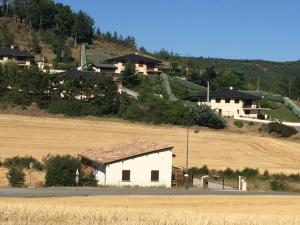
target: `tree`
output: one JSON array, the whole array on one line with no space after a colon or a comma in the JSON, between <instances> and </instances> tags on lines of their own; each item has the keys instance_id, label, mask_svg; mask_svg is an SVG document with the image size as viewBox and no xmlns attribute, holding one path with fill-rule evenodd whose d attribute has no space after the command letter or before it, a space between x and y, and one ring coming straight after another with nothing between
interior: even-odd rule
<instances>
[{"instance_id":1,"label":"tree","mask_svg":"<svg viewBox=\"0 0 300 225\"><path fill-rule=\"evenodd\" d=\"M52 156L45 160L46 167L46 171L45 182L46 186L76 186L75 179L77 168L80 172L79 177L79 185L83 185L83 184L95 186L96 183L95 176L88 175L81 171L81 162L79 158L75 158L69 155L66 155L62 156L58 155L56 156Z\"/></svg>"},{"instance_id":2,"label":"tree","mask_svg":"<svg viewBox=\"0 0 300 225\"><path fill-rule=\"evenodd\" d=\"M191 109L191 115L194 121L197 125L213 128L217 129L221 129L225 128L225 120L214 111L211 108L211 107L205 104L201 104L200 106L196 106Z\"/></svg>"},{"instance_id":3,"label":"tree","mask_svg":"<svg viewBox=\"0 0 300 225\"><path fill-rule=\"evenodd\" d=\"M74 37L75 41L75 45L78 43L82 43L84 42L91 43L93 38L94 30L93 25L94 27L94 20L87 14L82 11L79 11L75 16L75 20L72 29L72 33Z\"/></svg>"},{"instance_id":4,"label":"tree","mask_svg":"<svg viewBox=\"0 0 300 225\"><path fill-rule=\"evenodd\" d=\"M42 49L40 45L40 41L36 34L37 33L32 33L32 40L30 46L31 52L35 54L40 54Z\"/></svg>"},{"instance_id":5,"label":"tree","mask_svg":"<svg viewBox=\"0 0 300 225\"><path fill-rule=\"evenodd\" d=\"M22 187L24 185L25 179L25 175L22 168L18 167L10 167L8 172L7 177L9 181L9 182L12 186L13 187Z\"/></svg>"},{"instance_id":6,"label":"tree","mask_svg":"<svg viewBox=\"0 0 300 225\"><path fill-rule=\"evenodd\" d=\"M70 7L68 6L64 6L63 4L59 3L57 3L56 6L56 12L57 12L54 17L54 23L56 27L56 29L65 35L70 36L72 32L72 28L75 19L72 11Z\"/></svg>"},{"instance_id":7,"label":"tree","mask_svg":"<svg viewBox=\"0 0 300 225\"><path fill-rule=\"evenodd\" d=\"M137 70L136 72L135 64L131 62L129 62L125 67L121 74L123 80L123 84L126 85L138 85L140 82L141 81L138 74L136 74Z\"/></svg>"},{"instance_id":8,"label":"tree","mask_svg":"<svg viewBox=\"0 0 300 225\"><path fill-rule=\"evenodd\" d=\"M235 70L231 69L223 69L216 77L213 81L212 84L212 88L217 89L225 89L231 87L232 87L235 89L243 89L245 82L243 73L241 73Z\"/></svg>"}]
</instances>

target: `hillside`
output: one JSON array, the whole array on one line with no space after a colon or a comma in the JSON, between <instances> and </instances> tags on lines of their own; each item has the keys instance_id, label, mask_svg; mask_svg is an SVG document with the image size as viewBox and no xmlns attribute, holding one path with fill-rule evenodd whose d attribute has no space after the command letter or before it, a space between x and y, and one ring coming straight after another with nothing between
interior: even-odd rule
<instances>
[{"instance_id":1,"label":"hillside","mask_svg":"<svg viewBox=\"0 0 300 225\"><path fill-rule=\"evenodd\" d=\"M140 139L145 139L174 145L174 152L176 156L174 159L174 165L184 167L185 163L186 139L186 129L178 126L160 126L137 124L116 120L115 121L109 120L66 119L39 117L8 115L0 114L0 135L1 139L0 148L0 158L2 159L18 155L31 155L41 160L44 155L51 154L71 154L75 155L88 149L96 149L102 146L107 146ZM245 131L231 131L227 130L219 131L204 128L200 128L200 132L197 134L190 132L190 166L201 166L205 164L210 168L221 169L228 167L236 169L240 169L245 167L258 168L262 171L267 168L270 172L275 172L298 173L300 166L299 160L300 156L300 142L296 138L295 141L274 138L253 132L252 133L250 128Z\"/></svg>"},{"instance_id":2,"label":"hillside","mask_svg":"<svg viewBox=\"0 0 300 225\"><path fill-rule=\"evenodd\" d=\"M231 68L244 73L249 84L249 88L255 90L257 87L257 78L260 77L260 87L262 90L280 92L278 85L280 81L284 78L288 79L300 76L300 61L290 62L275 62L259 60L238 60L220 59L197 57L185 57L162 51L155 54L148 53L167 62L177 62L183 68L187 66L192 70L204 70L209 67L214 66L218 71L227 68ZM32 40L32 34L37 34L42 50L41 54L35 55L38 60L45 58L47 61L51 62L55 57L53 50L50 45L45 44L42 34L33 30L29 31L27 27L18 23L17 24L13 22L13 18L0 17L0 27L3 27L5 23L9 32L13 34L14 38L14 43L22 49L30 49L30 44ZM97 37L90 46L87 53L89 63L99 63L113 56L121 55L131 53L135 50L114 42L108 41ZM71 37L66 43L71 47L72 55L77 63L77 65L80 61L80 45L74 48ZM187 73L182 69L182 74Z\"/></svg>"},{"instance_id":3,"label":"hillside","mask_svg":"<svg viewBox=\"0 0 300 225\"><path fill-rule=\"evenodd\" d=\"M7 26L8 32L14 35L14 45L18 46L20 49L29 51L32 40L32 34L37 35L39 40L42 51L40 54L34 54L37 60L42 60L44 57L46 61L52 62L55 57L55 55L51 46L45 43L43 39L43 35L39 32L32 29L33 30L29 31L28 27L19 23L14 23L12 18L0 17L0 27ZM92 44L89 45L88 56L88 61L91 63L97 63L102 62L107 59L113 56L121 55L131 53L133 52L133 50L125 47L116 43L111 42L99 39L95 39ZM80 61L80 45L76 46L68 44L71 46L72 55L77 63L81 62ZM70 38L67 43L73 42Z\"/></svg>"}]
</instances>

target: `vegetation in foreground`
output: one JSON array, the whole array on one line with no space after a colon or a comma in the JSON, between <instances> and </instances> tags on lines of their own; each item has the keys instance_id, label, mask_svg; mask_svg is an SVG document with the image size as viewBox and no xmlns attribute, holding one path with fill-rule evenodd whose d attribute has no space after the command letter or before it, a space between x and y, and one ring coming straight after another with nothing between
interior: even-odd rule
<instances>
[{"instance_id":1,"label":"vegetation in foreground","mask_svg":"<svg viewBox=\"0 0 300 225\"><path fill-rule=\"evenodd\" d=\"M0 220L1 224L6 225L16 224L21 225L34 224L67 225L76 224L80 225L93 224L109 225L113 224L120 225L204 225L281 225L297 225L300 223L299 210L299 197L281 196L250 196L252 197L234 196L227 197L221 196L202 196L152 197L142 196L120 197L106 196L98 197L61 198L46 198L36 199L33 203L31 199L22 199L22 204L19 199L0 199Z\"/></svg>"}]
</instances>

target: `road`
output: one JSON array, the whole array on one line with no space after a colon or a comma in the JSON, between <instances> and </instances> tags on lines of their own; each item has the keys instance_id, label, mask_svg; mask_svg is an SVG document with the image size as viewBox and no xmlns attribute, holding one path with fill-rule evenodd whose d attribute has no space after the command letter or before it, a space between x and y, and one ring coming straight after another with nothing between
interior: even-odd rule
<instances>
[{"instance_id":1,"label":"road","mask_svg":"<svg viewBox=\"0 0 300 225\"><path fill-rule=\"evenodd\" d=\"M238 195L243 196L266 195L300 195L299 193L275 192L243 192L231 190L221 191L209 191L211 190L204 191L197 189L191 189L187 190L183 189L179 189L153 188L128 188L106 187L98 188L100 187L92 188L78 188L72 187L68 188L62 187L54 187L52 188L0 188L0 197L57 197L80 196L86 196L109 195L167 195Z\"/></svg>"}]
</instances>

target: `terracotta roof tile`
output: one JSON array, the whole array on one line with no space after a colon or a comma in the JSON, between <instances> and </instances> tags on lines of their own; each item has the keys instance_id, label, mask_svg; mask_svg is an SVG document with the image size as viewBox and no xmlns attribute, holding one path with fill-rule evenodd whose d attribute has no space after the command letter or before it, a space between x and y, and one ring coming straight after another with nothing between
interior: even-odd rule
<instances>
[{"instance_id":1,"label":"terracotta roof tile","mask_svg":"<svg viewBox=\"0 0 300 225\"><path fill-rule=\"evenodd\" d=\"M102 148L95 150L89 150L82 153L78 154L78 156L89 159L89 160L98 162L103 164L107 164L118 161L150 153L168 150L173 148L173 146L171 145L162 144L154 142L151 142L143 140L139 140L134 142L121 144L106 148Z\"/></svg>"}]
</instances>

